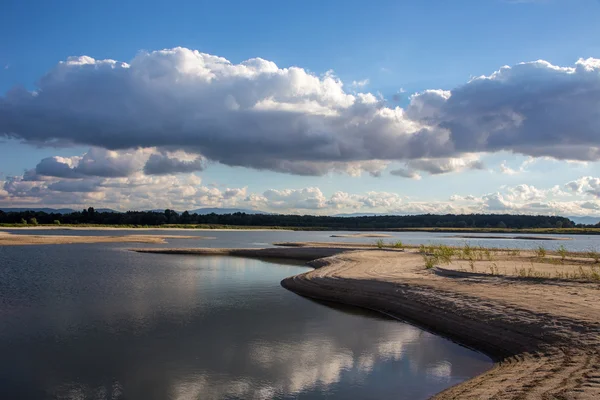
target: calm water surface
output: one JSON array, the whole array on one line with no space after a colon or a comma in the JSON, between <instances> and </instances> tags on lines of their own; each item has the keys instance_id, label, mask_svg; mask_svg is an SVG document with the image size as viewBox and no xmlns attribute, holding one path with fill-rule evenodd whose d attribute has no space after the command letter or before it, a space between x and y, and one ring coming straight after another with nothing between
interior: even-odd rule
<instances>
[{"instance_id":1,"label":"calm water surface","mask_svg":"<svg viewBox=\"0 0 600 400\"><path fill-rule=\"evenodd\" d=\"M283 289L278 282L285 277L306 271L306 267L239 258L130 253L123 244L81 244L72 245L0 247L0 399L212 399L221 398L266 399L270 398L327 399L422 399L483 371L492 365L488 358L410 325L352 308L340 309L310 301ZM197 245L227 246L266 242L273 238L262 233L235 232L222 240L171 240L168 246Z\"/></svg>"},{"instance_id":2,"label":"calm water surface","mask_svg":"<svg viewBox=\"0 0 600 400\"><path fill-rule=\"evenodd\" d=\"M489 239L490 234L466 233L461 235L476 236L481 238L467 239L456 233L424 232L379 232L317 231L294 231L272 230L258 231L175 230L171 229L147 230L124 229L120 230L70 230L66 229L50 230L31 230L7 230L6 231L19 234L96 235L161 234L189 236L209 236L214 240L181 239L165 245L146 245L151 247L270 247L274 242L295 241L311 241L375 243L378 238L331 237L337 235L363 233L381 233L391 236L382 239L387 243L392 243L399 240L406 244L412 245L427 244L442 244L454 246L461 246L467 243L473 246L482 246L492 248L510 248L531 249L543 246L550 251L564 245L569 251L582 251L595 250L600 251L600 235L557 235L535 234L493 234L493 236L506 238L515 237L554 237L568 240L534 240L512 239Z\"/></svg>"}]
</instances>

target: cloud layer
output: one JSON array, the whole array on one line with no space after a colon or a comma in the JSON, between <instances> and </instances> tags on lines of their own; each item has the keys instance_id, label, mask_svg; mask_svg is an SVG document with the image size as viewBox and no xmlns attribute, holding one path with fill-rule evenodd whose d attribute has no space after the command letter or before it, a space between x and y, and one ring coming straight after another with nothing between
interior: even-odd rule
<instances>
[{"instance_id":1,"label":"cloud layer","mask_svg":"<svg viewBox=\"0 0 600 400\"><path fill-rule=\"evenodd\" d=\"M318 187L268 189L261 192L249 192L246 187L223 187L203 184L201 178L188 171L203 167L203 160L198 161L196 156L180 152L162 152L152 149L114 151L92 148L83 155L72 157L52 157L41 160L36 167L19 176L0 179L0 207L62 207L83 208L90 206L122 210L168 208L179 210L189 210L203 207L244 208L280 213L323 214L328 215L339 213L364 212L409 214L430 213L517 213L555 215L600 215L600 177L584 176L560 185L544 188L526 184L499 187L497 191L480 195L456 193L445 200L427 201L399 192L371 191L363 193L352 193L341 191L326 194ZM444 173L451 169L476 168L481 161L472 155L459 160L424 162L418 168L433 173ZM382 165L361 165L372 172L377 172Z\"/></svg>"},{"instance_id":2,"label":"cloud layer","mask_svg":"<svg viewBox=\"0 0 600 400\"><path fill-rule=\"evenodd\" d=\"M157 152L146 160L146 172L154 175L204 169L204 158L229 165L306 175L322 175L331 171L365 171L375 176L382 171L371 164L384 165L393 161L408 162L407 170L394 173L403 176L416 176L418 170L433 173L444 173L458 166L430 160L464 159L467 154L507 151L538 157L544 156L573 160L599 160L600 151L600 59L579 60L571 67L560 67L539 61L504 67L488 76L478 77L450 91L430 90L414 94L406 108L390 107L380 96L345 90L343 82L330 72L318 76L298 67L280 68L275 63L257 58L234 64L223 58L183 48L140 53L129 63L75 56L57 65L40 79L36 91L14 88L0 98L0 134L40 144L67 143L82 144L110 150L152 148ZM138 168L134 160L126 160L114 170L81 159L76 172L70 165L42 165L39 169L60 167L52 174L93 174L104 177L127 176L128 171ZM179 150L196 156L182 161L163 154ZM349 86L358 89L362 86L357 82Z\"/></svg>"}]
</instances>

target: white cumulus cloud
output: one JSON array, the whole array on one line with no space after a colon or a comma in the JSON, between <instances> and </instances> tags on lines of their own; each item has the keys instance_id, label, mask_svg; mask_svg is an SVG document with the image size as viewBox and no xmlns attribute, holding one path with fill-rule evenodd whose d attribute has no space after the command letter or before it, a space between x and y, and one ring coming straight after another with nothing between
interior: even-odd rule
<instances>
[{"instance_id":1,"label":"white cumulus cloud","mask_svg":"<svg viewBox=\"0 0 600 400\"><path fill-rule=\"evenodd\" d=\"M346 90L343 82L331 72L318 76L298 67L283 68L268 60L254 58L235 64L221 57L183 48L140 53L130 61L98 60L88 56L72 57L58 64L40 79L35 91L13 88L0 98L0 135L41 144L74 143L110 150L155 148L157 153L179 150L225 164L297 174L320 175L341 168L341 164L374 161L405 161L417 164L416 169L446 172L447 168L428 167L422 159L461 159L465 154L507 151L538 157L546 156L567 160L594 161L600 159L600 59L581 59L571 66L560 67L541 60L502 68L487 76L481 76L451 90L430 89L413 95L407 108L391 107L381 97L368 93L352 93ZM202 167L201 162L173 163L156 155L149 167L187 171ZM101 175L126 173L135 166L121 165L113 170L92 162L89 172Z\"/></svg>"}]
</instances>

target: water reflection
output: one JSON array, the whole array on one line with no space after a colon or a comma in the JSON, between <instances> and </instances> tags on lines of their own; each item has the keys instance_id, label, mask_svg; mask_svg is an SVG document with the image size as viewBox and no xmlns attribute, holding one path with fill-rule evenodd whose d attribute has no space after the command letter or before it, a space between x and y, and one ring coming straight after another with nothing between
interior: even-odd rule
<instances>
[{"instance_id":1,"label":"water reflection","mask_svg":"<svg viewBox=\"0 0 600 400\"><path fill-rule=\"evenodd\" d=\"M281 288L278 282L284 277L301 272L303 268L240 258L152 255L123 252L110 245L32 246L30 252L8 251L0 252L0 354L0 398L123 399L310 398L386 398L393 394L397 398L424 398L486 369L490 364L484 357L409 325L354 309L349 313L299 297Z\"/></svg>"}]
</instances>

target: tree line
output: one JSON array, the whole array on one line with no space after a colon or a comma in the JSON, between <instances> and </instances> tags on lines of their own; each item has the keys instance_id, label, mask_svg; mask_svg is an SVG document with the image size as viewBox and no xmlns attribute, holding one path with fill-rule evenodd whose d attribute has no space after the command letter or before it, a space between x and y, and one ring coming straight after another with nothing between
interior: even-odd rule
<instances>
[{"instance_id":1,"label":"tree line","mask_svg":"<svg viewBox=\"0 0 600 400\"><path fill-rule=\"evenodd\" d=\"M150 211L100 212L91 207L78 212L63 214L36 211L6 212L0 211L0 224L26 224L30 225L43 224L84 224L158 226L170 224L218 225L271 227L323 228L328 229L383 229L406 228L499 228L516 229L585 227L585 225L577 224L565 217L503 214L475 214L457 215L453 214L439 215L434 214L412 215L390 215L345 217L278 214L248 214L244 213L220 214L197 214L186 211L181 213L168 209L163 212Z\"/></svg>"}]
</instances>

